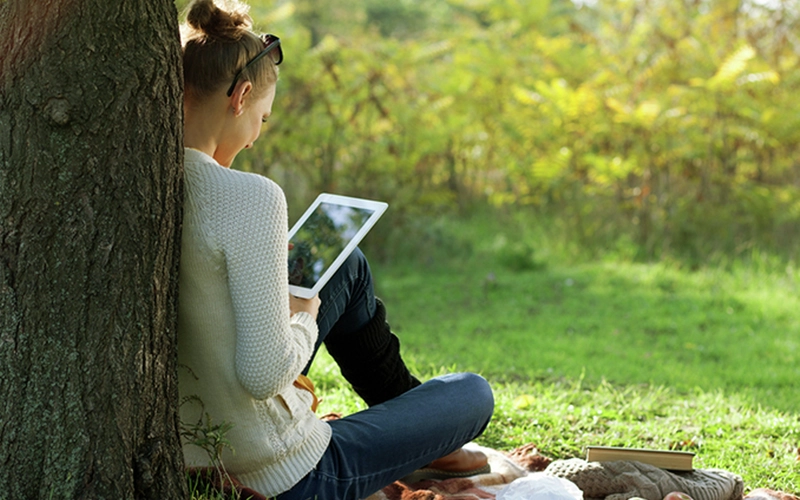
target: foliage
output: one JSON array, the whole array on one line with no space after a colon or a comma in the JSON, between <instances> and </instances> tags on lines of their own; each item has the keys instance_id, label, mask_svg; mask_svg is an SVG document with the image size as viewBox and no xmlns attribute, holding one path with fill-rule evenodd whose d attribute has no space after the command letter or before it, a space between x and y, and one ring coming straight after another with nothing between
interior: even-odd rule
<instances>
[{"instance_id":1,"label":"foliage","mask_svg":"<svg viewBox=\"0 0 800 500\"><path fill-rule=\"evenodd\" d=\"M531 440L556 457L580 456L588 443L689 447L703 466L725 468L744 475L748 488L764 486L800 492L797 450L800 440L794 385L798 375L797 270L800 212L800 103L796 98L800 84L800 8L795 0L776 2L749 0L620 0L571 2L567 0L403 0L395 2L340 0L251 0L260 30L281 34L286 56L274 112L263 139L239 157L235 167L265 173L284 187L295 217L320 190L388 200L391 209L370 236L374 256L395 257L393 266L379 267L378 293L388 300L391 319L417 372L432 376L448 368L482 371L498 394L498 411L484 443L506 449ZM325 396L322 411L354 411L362 407L323 355L311 374ZM482 212L490 205L489 220L455 223L442 214Z\"/></svg>"},{"instance_id":2,"label":"foliage","mask_svg":"<svg viewBox=\"0 0 800 500\"><path fill-rule=\"evenodd\" d=\"M219 484L231 484L232 480L223 463L222 456L224 449L228 448L231 452L235 452L226 435L234 425L230 422L214 423L210 415L203 411L197 422L180 421L180 432L182 440L188 444L199 447L207 453L213 470L208 473L219 479ZM192 498L207 496L211 493L209 489L210 482L200 480L201 475L197 474L194 479L189 478L189 490ZM183 399L181 405L192 403L202 408L203 404L199 397L191 396ZM234 490L233 496L238 496Z\"/></svg>"},{"instance_id":3,"label":"foliage","mask_svg":"<svg viewBox=\"0 0 800 500\"><path fill-rule=\"evenodd\" d=\"M381 1L253 0L253 15L262 30L281 33L286 55L276 107L264 140L241 156L237 167L269 174L285 187L295 216L318 191L378 197L393 205L389 217L396 232L406 231L415 213L463 211L485 202L560 218L566 231L584 244L601 248L615 245L620 238L634 243L639 259L675 255L701 264L713 252L736 256L758 246L797 256L800 176L800 105L795 98L800 80L797 3L744 0L619 0L596 2L493 0Z\"/></svg>"}]
</instances>

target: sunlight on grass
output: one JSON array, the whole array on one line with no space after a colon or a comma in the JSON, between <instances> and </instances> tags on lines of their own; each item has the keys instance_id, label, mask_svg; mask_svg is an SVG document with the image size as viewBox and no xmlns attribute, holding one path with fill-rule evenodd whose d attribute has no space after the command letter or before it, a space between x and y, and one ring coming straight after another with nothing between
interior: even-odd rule
<instances>
[{"instance_id":1,"label":"sunlight on grass","mask_svg":"<svg viewBox=\"0 0 800 500\"><path fill-rule=\"evenodd\" d=\"M389 322L402 339L405 357L429 376L440 367L481 373L494 385L498 412L482 443L505 450L531 441L554 458L583 457L587 445L631 446L680 449L697 452L696 465L705 468L722 468L742 475L747 488L767 487L800 492L800 404L795 388L800 376L799 274L792 264L755 251L739 260L718 259L717 265L690 270L679 261L640 263L613 253L588 258L536 224L478 219L444 223L438 237L460 249L455 257L434 245L423 244L415 261L376 265L377 293L386 301ZM336 404L347 402L347 390L336 384L341 395ZM512 234L518 244L508 246Z\"/></svg>"},{"instance_id":2,"label":"sunlight on grass","mask_svg":"<svg viewBox=\"0 0 800 500\"><path fill-rule=\"evenodd\" d=\"M790 266L728 265L730 269L706 268L691 272L672 262L646 264L604 260L584 262L557 257L537 240L540 268L526 270L510 269L492 253L492 243L476 243L470 256L415 269L411 263L378 268L378 294L387 301L390 324L402 335L407 352L424 356L424 363L440 366L454 364L464 370L478 371L499 379L521 378L531 380L584 376L588 382L645 383L668 386L683 393L697 388L739 393L753 403L788 411L800 411L800 403L792 387L800 377L800 334L798 286L800 275ZM467 224L464 238L473 237L486 229Z\"/></svg>"},{"instance_id":3,"label":"sunlight on grass","mask_svg":"<svg viewBox=\"0 0 800 500\"><path fill-rule=\"evenodd\" d=\"M526 443L535 443L543 453L557 459L584 457L588 445L629 446L690 451L696 453L695 466L702 468L721 468L742 475L747 488L770 487L790 491L800 491L800 465L797 446L800 441L800 418L773 410L751 407L747 401L736 395L726 395L719 391L705 392L698 389L688 394L679 394L668 388L643 384L616 386L604 381L592 386L580 379L544 381L498 381L490 378L496 397L495 415L487 431L479 440L481 444L502 450L510 450ZM323 351L310 375L319 384L323 399L319 413L337 412L347 414L363 409L364 405L340 377L334 362ZM421 375L426 379L448 370L438 369Z\"/></svg>"}]
</instances>

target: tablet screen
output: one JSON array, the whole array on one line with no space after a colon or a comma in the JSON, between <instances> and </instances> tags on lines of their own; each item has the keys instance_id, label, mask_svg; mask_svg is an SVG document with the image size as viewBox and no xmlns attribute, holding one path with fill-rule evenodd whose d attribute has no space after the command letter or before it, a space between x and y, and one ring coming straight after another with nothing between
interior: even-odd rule
<instances>
[{"instance_id":1,"label":"tablet screen","mask_svg":"<svg viewBox=\"0 0 800 500\"><path fill-rule=\"evenodd\" d=\"M351 241L365 225L376 210L371 209L321 202L302 224L290 239L289 262L289 281L291 285L312 289Z\"/></svg>"}]
</instances>

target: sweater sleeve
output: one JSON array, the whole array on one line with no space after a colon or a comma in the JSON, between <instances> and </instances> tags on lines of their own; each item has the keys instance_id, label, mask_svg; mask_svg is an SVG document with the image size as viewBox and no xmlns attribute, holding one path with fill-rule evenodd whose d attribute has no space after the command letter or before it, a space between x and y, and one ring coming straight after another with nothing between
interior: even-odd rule
<instances>
[{"instance_id":1,"label":"sweater sleeve","mask_svg":"<svg viewBox=\"0 0 800 500\"><path fill-rule=\"evenodd\" d=\"M317 325L313 317L305 312L290 317L288 283L288 221L286 203L282 190L270 180L261 176L236 172L234 191L226 194L237 202L225 205L231 207L220 221L221 244L225 257L236 328L235 366L238 379L245 389L255 398L262 399L273 396L293 382L310 359L318 333Z\"/></svg>"}]
</instances>

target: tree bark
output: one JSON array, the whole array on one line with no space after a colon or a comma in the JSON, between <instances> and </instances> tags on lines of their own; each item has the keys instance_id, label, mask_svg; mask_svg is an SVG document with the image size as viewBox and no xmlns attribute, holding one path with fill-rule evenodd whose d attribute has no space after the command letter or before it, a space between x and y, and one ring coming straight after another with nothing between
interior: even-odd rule
<instances>
[{"instance_id":1,"label":"tree bark","mask_svg":"<svg viewBox=\"0 0 800 500\"><path fill-rule=\"evenodd\" d=\"M182 70L176 11L173 0L0 0L0 497L14 499L111 498L182 498L186 496L177 419L176 324L177 277L182 193Z\"/></svg>"}]
</instances>

